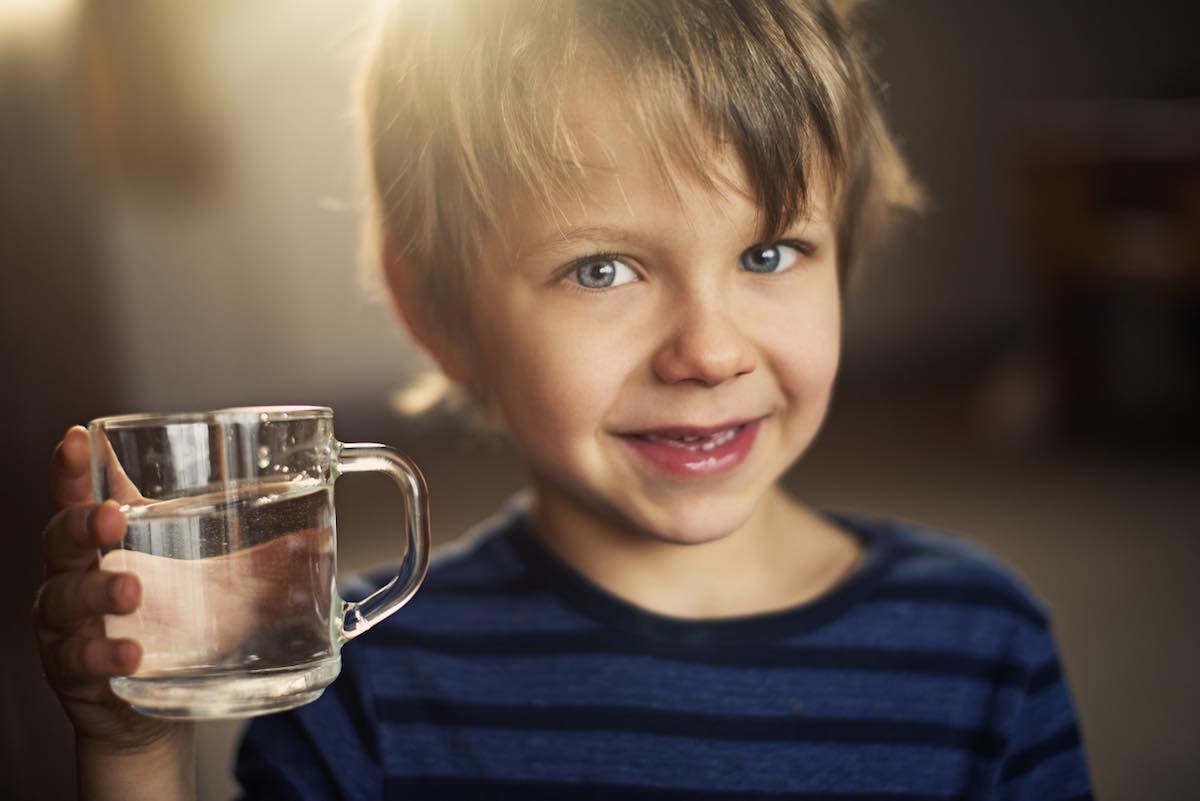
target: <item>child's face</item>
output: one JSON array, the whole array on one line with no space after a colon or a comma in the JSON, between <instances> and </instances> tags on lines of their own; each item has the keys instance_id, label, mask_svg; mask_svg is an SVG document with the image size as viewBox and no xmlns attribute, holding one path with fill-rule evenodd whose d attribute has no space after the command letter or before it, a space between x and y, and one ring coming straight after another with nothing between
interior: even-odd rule
<instances>
[{"instance_id":1,"label":"child's face","mask_svg":"<svg viewBox=\"0 0 1200 801\"><path fill-rule=\"evenodd\" d=\"M510 230L517 254L496 252L493 262L482 265L472 299L477 379L490 391L530 469L541 504L579 526L600 524L664 541L695 543L718 539L748 523L776 480L813 440L826 411L839 355L840 311L834 235L825 194L814 192L812 218L798 222L778 244L757 241L756 205L748 198L737 160L728 152L714 156L711 169L735 180L741 192L714 193L683 177L677 199L631 139L592 111L593 130L603 132L604 146L588 141L584 152L591 187L581 203L563 199L564 222L541 215L527 215Z\"/></svg>"}]
</instances>

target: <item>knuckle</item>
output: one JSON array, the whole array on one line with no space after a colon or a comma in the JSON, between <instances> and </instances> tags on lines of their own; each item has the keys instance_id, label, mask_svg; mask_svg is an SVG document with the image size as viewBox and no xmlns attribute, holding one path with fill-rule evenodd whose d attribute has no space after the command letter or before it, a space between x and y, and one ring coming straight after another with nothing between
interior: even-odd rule
<instances>
[{"instance_id":1,"label":"knuckle","mask_svg":"<svg viewBox=\"0 0 1200 801\"><path fill-rule=\"evenodd\" d=\"M82 574L63 574L50 579L40 588L34 607L35 617L42 627L58 630L66 629L80 624L87 617L105 613L107 601L105 574L95 571Z\"/></svg>"},{"instance_id":2,"label":"knuckle","mask_svg":"<svg viewBox=\"0 0 1200 801\"><path fill-rule=\"evenodd\" d=\"M76 604L83 615L97 615L106 613L111 602L108 593L109 581L112 577L111 573L97 570L86 573L81 578Z\"/></svg>"},{"instance_id":3,"label":"knuckle","mask_svg":"<svg viewBox=\"0 0 1200 801\"><path fill-rule=\"evenodd\" d=\"M33 612L35 621L40 627L56 629L61 627L65 621L61 611L63 603L61 583L52 580L45 583L39 588L35 601Z\"/></svg>"},{"instance_id":4,"label":"knuckle","mask_svg":"<svg viewBox=\"0 0 1200 801\"><path fill-rule=\"evenodd\" d=\"M54 654L54 662L58 673L62 678L70 680L84 677L83 662L83 640L77 637L62 639L53 650Z\"/></svg>"},{"instance_id":5,"label":"knuckle","mask_svg":"<svg viewBox=\"0 0 1200 801\"><path fill-rule=\"evenodd\" d=\"M95 571L88 574L83 591L83 603L89 614L104 614L114 605L110 595L110 583L115 577L113 573L102 571Z\"/></svg>"},{"instance_id":6,"label":"knuckle","mask_svg":"<svg viewBox=\"0 0 1200 801\"><path fill-rule=\"evenodd\" d=\"M93 543L93 534L92 529L98 508L98 504L76 504L64 511L63 523L61 524L64 539L73 547L91 547Z\"/></svg>"},{"instance_id":7,"label":"knuckle","mask_svg":"<svg viewBox=\"0 0 1200 801\"><path fill-rule=\"evenodd\" d=\"M75 504L77 505L68 506L54 513L54 517L50 519L42 533L44 537L52 538L59 536L59 532L66 529L70 529L72 524L76 523L79 516L80 507L85 506L82 504Z\"/></svg>"},{"instance_id":8,"label":"knuckle","mask_svg":"<svg viewBox=\"0 0 1200 801\"><path fill-rule=\"evenodd\" d=\"M63 640L59 646L57 655L60 672L65 679L73 681L84 681L106 676L106 642L103 637L87 637L78 635Z\"/></svg>"},{"instance_id":9,"label":"knuckle","mask_svg":"<svg viewBox=\"0 0 1200 801\"><path fill-rule=\"evenodd\" d=\"M101 582L102 577L96 570L82 575L73 590L70 600L71 611L75 617L84 617L103 612L103 586Z\"/></svg>"},{"instance_id":10,"label":"knuckle","mask_svg":"<svg viewBox=\"0 0 1200 801\"><path fill-rule=\"evenodd\" d=\"M92 638L83 641L80 660L85 676L92 677L106 675L106 670L109 661L107 657L108 649L107 639L101 638Z\"/></svg>"},{"instance_id":11,"label":"knuckle","mask_svg":"<svg viewBox=\"0 0 1200 801\"><path fill-rule=\"evenodd\" d=\"M69 531L72 524L76 522L78 517L77 507L68 507L57 512L50 520L42 532L42 540L43 548L46 553L51 553Z\"/></svg>"}]
</instances>

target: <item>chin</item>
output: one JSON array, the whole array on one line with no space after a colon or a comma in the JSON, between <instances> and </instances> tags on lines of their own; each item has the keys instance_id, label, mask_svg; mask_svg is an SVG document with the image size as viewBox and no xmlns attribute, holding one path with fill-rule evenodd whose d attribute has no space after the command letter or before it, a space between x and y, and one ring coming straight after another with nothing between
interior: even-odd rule
<instances>
[{"instance_id":1,"label":"chin","mask_svg":"<svg viewBox=\"0 0 1200 801\"><path fill-rule=\"evenodd\" d=\"M720 540L731 535L741 528L750 518L753 510L749 507L741 508L730 506L723 508L712 508L716 505L691 504L690 508L658 510L642 527L644 531L656 540L665 543L684 545L699 545Z\"/></svg>"}]
</instances>

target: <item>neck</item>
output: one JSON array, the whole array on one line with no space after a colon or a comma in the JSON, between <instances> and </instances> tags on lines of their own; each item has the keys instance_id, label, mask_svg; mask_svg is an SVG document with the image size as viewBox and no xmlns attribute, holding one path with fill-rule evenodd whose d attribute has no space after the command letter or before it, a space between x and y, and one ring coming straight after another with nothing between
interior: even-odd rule
<instances>
[{"instance_id":1,"label":"neck","mask_svg":"<svg viewBox=\"0 0 1200 801\"><path fill-rule=\"evenodd\" d=\"M662 541L622 520L603 517L536 485L532 515L535 532L543 544L576 570L612 594L649 611L673 617L689 619L730 618L778 611L809 601L827 591L852 569L861 554L857 539L776 488L766 493L745 524L724 536L701 544L681 544Z\"/></svg>"}]
</instances>

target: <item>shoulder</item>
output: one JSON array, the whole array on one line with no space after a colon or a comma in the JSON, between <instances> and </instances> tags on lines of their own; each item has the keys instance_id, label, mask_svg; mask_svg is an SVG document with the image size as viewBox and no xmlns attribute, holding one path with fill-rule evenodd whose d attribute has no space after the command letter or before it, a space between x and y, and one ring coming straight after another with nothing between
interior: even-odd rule
<instances>
[{"instance_id":1,"label":"shoulder","mask_svg":"<svg viewBox=\"0 0 1200 801\"><path fill-rule=\"evenodd\" d=\"M1003 678L1004 684L1021 685L1041 675L1052 678L1057 660L1049 609L1013 566L981 545L940 529L901 520L885 520L856 515L839 515L834 518L864 539L868 549L854 603L841 620L838 635L902 650L949 655L973 663L978 671Z\"/></svg>"},{"instance_id":2,"label":"shoulder","mask_svg":"<svg viewBox=\"0 0 1200 801\"><path fill-rule=\"evenodd\" d=\"M511 503L449 543L434 550L425 579L409 601L354 641L366 660L381 659L397 665L400 661L423 660L454 646L465 636L480 635L496 630L511 630L517 620L522 627L535 628L560 622L563 613L514 548L513 540L521 526L522 506ZM395 565L385 565L339 581L339 591L348 600L360 600L387 583L395 574Z\"/></svg>"},{"instance_id":3,"label":"shoulder","mask_svg":"<svg viewBox=\"0 0 1200 801\"><path fill-rule=\"evenodd\" d=\"M1003 737L1003 754L993 769L996 782L1007 798L1087 797L1090 781L1074 705L1051 629L1049 609L1012 566L984 547L953 534L905 522L881 523L895 551L893 565L876 589L885 606L907 609L914 626L938 626L947 636L948 647L983 666L983 673L1003 690L987 697L979 719Z\"/></svg>"},{"instance_id":4,"label":"shoulder","mask_svg":"<svg viewBox=\"0 0 1200 801\"><path fill-rule=\"evenodd\" d=\"M873 519L859 516L846 518L853 527L872 532L888 555L888 566L875 591L890 598L957 605L967 608L989 609L1014 616L1035 629L1044 630L1049 628L1050 615L1048 607L1013 566L984 546L953 533L909 521Z\"/></svg>"},{"instance_id":5,"label":"shoulder","mask_svg":"<svg viewBox=\"0 0 1200 801\"><path fill-rule=\"evenodd\" d=\"M506 533L515 525L523 507L519 500L514 500L489 517L478 523L456 538L435 548L431 554L428 571L419 591L410 603L457 589L472 589L499 588L506 584L521 582L526 571L504 542ZM347 598L361 598L387 582L395 573L396 565L388 564L363 571L339 581Z\"/></svg>"}]
</instances>

